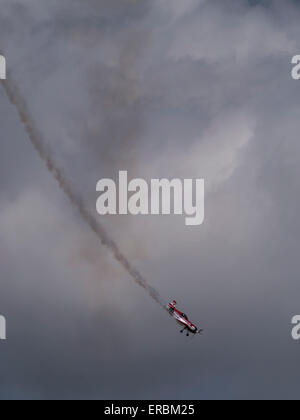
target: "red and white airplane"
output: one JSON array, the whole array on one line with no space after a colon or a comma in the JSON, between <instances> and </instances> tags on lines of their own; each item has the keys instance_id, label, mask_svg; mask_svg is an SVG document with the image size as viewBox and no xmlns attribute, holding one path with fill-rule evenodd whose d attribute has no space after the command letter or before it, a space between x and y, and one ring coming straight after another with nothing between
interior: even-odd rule
<instances>
[{"instance_id":1,"label":"red and white airplane","mask_svg":"<svg viewBox=\"0 0 300 420\"><path fill-rule=\"evenodd\" d=\"M174 300L173 302L168 304L167 307L169 313L177 322L179 324L183 327L181 331L179 332L183 333L185 330L188 337L190 333L194 334L199 334L203 332L203 330L202 329L198 329L196 325L191 322L188 318L186 314L180 311L176 308L177 302Z\"/></svg>"}]
</instances>

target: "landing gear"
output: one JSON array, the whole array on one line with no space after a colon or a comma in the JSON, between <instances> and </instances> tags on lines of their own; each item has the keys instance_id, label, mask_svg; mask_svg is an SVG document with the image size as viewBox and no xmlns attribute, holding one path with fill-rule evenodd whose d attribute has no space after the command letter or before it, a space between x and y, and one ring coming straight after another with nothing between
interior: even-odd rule
<instances>
[{"instance_id":1,"label":"landing gear","mask_svg":"<svg viewBox=\"0 0 300 420\"><path fill-rule=\"evenodd\" d=\"M182 328L184 329L180 330L180 333L183 333L186 329L187 328ZM189 336L189 332L188 333L187 331L186 336Z\"/></svg>"}]
</instances>

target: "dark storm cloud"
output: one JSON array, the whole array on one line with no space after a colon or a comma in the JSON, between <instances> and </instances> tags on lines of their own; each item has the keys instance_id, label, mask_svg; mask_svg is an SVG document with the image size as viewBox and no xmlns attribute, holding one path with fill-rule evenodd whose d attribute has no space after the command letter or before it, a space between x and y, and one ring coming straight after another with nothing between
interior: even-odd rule
<instances>
[{"instance_id":1,"label":"dark storm cloud","mask_svg":"<svg viewBox=\"0 0 300 420\"><path fill-rule=\"evenodd\" d=\"M1 155L0 236L1 288L0 311L7 316L9 340L0 348L1 366L0 394L5 398L295 398L299 387L298 346L290 340L290 319L298 310L298 211L299 207L298 98L297 83L290 78L290 58L299 52L299 8L295 2L170 0L136 1L75 1L1 0L0 39L10 67L26 95L31 110L52 151L92 208L95 204L94 188L99 177L115 175L118 169L129 169L132 175L147 177L206 177L206 219L203 227L189 230L176 218L118 218L105 221L109 231L132 260L166 297L176 298L195 321L199 318L205 329L204 338L187 344L178 336L176 327L124 273L88 230L57 188L31 148L16 114L1 89Z\"/></svg>"}]
</instances>

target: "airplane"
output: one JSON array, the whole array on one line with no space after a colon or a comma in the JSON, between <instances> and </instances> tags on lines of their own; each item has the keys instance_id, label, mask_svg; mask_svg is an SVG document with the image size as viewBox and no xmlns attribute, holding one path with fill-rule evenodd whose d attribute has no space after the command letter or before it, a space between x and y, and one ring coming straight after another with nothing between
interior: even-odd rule
<instances>
[{"instance_id":1,"label":"airplane","mask_svg":"<svg viewBox=\"0 0 300 420\"><path fill-rule=\"evenodd\" d=\"M195 335L196 334L200 334L204 331L202 329L198 329L196 325L191 322L188 318L186 314L180 311L176 308L177 303L175 300L167 305L167 309L169 313L177 322L179 324L183 327L180 331L182 334L185 330L188 337L191 333Z\"/></svg>"}]
</instances>

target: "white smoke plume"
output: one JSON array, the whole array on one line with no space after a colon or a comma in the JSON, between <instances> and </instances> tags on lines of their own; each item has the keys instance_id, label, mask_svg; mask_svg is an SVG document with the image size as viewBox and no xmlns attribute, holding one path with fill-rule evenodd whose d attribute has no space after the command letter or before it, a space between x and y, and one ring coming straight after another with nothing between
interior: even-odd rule
<instances>
[{"instance_id":1,"label":"white smoke plume","mask_svg":"<svg viewBox=\"0 0 300 420\"><path fill-rule=\"evenodd\" d=\"M6 80L0 80L10 101L16 108L30 140L33 146L41 158L45 163L49 171L57 181L60 187L80 214L100 240L103 245L112 253L114 257L123 267L135 281L139 285L144 288L151 297L160 305L165 308L165 301L161 298L159 294L147 281L138 270L133 267L129 261L119 249L116 243L110 238L105 230L86 206L80 196L75 190L62 169L57 166L53 157L49 151L45 146L42 135L38 129L29 110L25 99L16 83L12 78L8 71Z\"/></svg>"}]
</instances>

